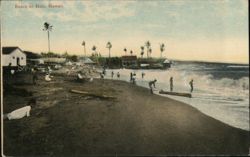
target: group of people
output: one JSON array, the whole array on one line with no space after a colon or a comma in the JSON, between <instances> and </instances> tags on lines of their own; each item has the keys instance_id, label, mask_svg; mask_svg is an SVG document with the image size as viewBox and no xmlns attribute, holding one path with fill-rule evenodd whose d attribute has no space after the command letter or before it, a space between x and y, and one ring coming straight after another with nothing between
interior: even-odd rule
<instances>
[{"instance_id":1,"label":"group of people","mask_svg":"<svg viewBox=\"0 0 250 157\"><path fill-rule=\"evenodd\" d=\"M151 92L153 95L153 86L155 89L155 84L157 81L155 78L154 80L149 82L150 93ZM172 93L173 89L173 77L170 77L170 81L169 79L170 83L170 90ZM193 91L193 79L191 79L190 83L189 81L190 89L191 94Z\"/></svg>"},{"instance_id":2,"label":"group of people","mask_svg":"<svg viewBox=\"0 0 250 157\"><path fill-rule=\"evenodd\" d=\"M170 90L172 93L173 89L173 77L170 77ZM193 79L191 79L190 83L189 81L190 89L191 94L193 91Z\"/></svg>"},{"instance_id":3,"label":"group of people","mask_svg":"<svg viewBox=\"0 0 250 157\"><path fill-rule=\"evenodd\" d=\"M106 74L106 70L104 69L102 73L100 73L100 77L103 79ZM115 74L112 70L111 72L111 76L112 80ZM120 77L120 73L118 71L116 75L119 80Z\"/></svg>"},{"instance_id":4,"label":"group of people","mask_svg":"<svg viewBox=\"0 0 250 157\"><path fill-rule=\"evenodd\" d=\"M134 84L136 84L136 73L134 72L130 72L130 82ZM149 84L150 92L153 93L153 88L155 88L155 85L157 81L155 78L154 80L150 81L149 80ZM170 86L170 91L172 92L174 88L174 80L172 76L171 76L169 80ZM189 81L190 88L190 92L192 93L194 88L193 87L193 79L191 79L190 83ZM100 73L100 77L103 79L106 74L106 70L104 68L102 73ZM146 74L143 71L141 74L142 79L144 79L144 78ZM114 71L111 71L111 76L112 80L115 74ZM121 73L117 72L117 78L120 78L120 74Z\"/></svg>"}]
</instances>

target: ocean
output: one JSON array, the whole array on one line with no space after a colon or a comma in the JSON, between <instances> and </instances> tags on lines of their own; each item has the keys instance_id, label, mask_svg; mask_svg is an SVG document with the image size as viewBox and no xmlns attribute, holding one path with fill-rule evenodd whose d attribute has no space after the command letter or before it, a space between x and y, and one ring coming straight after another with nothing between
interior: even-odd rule
<instances>
[{"instance_id":1,"label":"ocean","mask_svg":"<svg viewBox=\"0 0 250 157\"><path fill-rule=\"evenodd\" d=\"M177 96L163 95L159 94L159 95L168 97L188 104L196 108L205 114L232 126L250 131L249 126L249 65L215 63L195 62L189 62L175 61L170 69L164 70L139 70L123 69L107 70L106 79L111 79L111 72L112 70L115 74L113 79L119 79L115 76L119 70L120 76L119 80L130 81L130 73L136 73L136 84L148 88L148 82L157 78L155 94L162 89L166 91L170 91L169 82L170 77L173 77L173 83L174 85L173 92L183 92L190 93L190 88L189 81L193 79L194 90L192 93L192 98L181 97ZM143 79L141 75L143 71L145 75Z\"/></svg>"}]
</instances>

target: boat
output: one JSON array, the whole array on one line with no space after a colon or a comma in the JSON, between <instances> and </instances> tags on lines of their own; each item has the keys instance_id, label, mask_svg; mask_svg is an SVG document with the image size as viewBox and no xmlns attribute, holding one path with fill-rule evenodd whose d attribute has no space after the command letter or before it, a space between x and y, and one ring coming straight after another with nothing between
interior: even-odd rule
<instances>
[{"instance_id":1,"label":"boat","mask_svg":"<svg viewBox=\"0 0 250 157\"><path fill-rule=\"evenodd\" d=\"M162 90L161 91L160 89L159 94L164 94L178 96L187 97L191 98L192 97L191 93L187 93L175 92L170 92Z\"/></svg>"}]
</instances>

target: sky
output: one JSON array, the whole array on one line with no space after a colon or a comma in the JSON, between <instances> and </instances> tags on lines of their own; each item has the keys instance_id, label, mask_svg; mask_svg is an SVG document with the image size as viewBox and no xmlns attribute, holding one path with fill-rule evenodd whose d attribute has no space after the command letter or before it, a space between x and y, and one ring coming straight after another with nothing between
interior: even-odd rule
<instances>
[{"instance_id":1,"label":"sky","mask_svg":"<svg viewBox=\"0 0 250 157\"><path fill-rule=\"evenodd\" d=\"M48 51L48 43L47 34L43 29L44 22L49 22L53 27L50 36L51 51L58 53L62 53L67 52L71 54L83 55L85 52L81 42L86 41L86 46L87 54L91 54L93 45L97 46L97 51L104 56L108 56L108 50L105 45L109 41L112 43L111 56L120 56L126 54L122 49L132 50L136 55L140 55L140 47L145 45L145 41L150 41L152 48L152 57L160 57L160 43L164 43L166 47L163 56L170 59L187 60L210 61L241 63L248 63L249 50L248 39L249 41L248 16L248 0L157 0L153 1L147 0L139 0L135 1L129 0L79 1L20 1L1 1L1 41L3 46L18 46L23 50L27 50L39 53ZM48 5L59 6L59 8L52 8ZM21 6L26 8L19 8Z\"/></svg>"}]
</instances>

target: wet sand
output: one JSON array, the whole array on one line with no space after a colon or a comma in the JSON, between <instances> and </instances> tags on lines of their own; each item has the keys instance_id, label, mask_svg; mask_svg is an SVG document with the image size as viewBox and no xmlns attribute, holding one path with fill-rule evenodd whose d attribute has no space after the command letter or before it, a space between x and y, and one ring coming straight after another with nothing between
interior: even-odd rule
<instances>
[{"instance_id":1,"label":"wet sand","mask_svg":"<svg viewBox=\"0 0 250 157\"><path fill-rule=\"evenodd\" d=\"M148 89L140 87L121 81L104 80L96 79L92 82L80 83L75 81L74 77L54 76L53 81L48 83L43 80L40 76L37 85L26 84L14 86L15 92L5 92L4 99L4 113L8 113L15 109L25 106L28 100L33 97L37 98L37 104L35 108L32 108L30 117L26 117L18 120L4 121L4 155L27 155L31 156L38 155L67 156L102 155L114 156L125 155L208 155L231 155L235 154L242 155L247 155L249 147L249 132L232 127L210 117L205 115L196 109L188 105L168 98L150 94ZM104 99L77 94L69 92L70 89L74 89L115 96L117 99ZM24 89L32 93L32 96L26 93L20 89Z\"/></svg>"}]
</instances>

